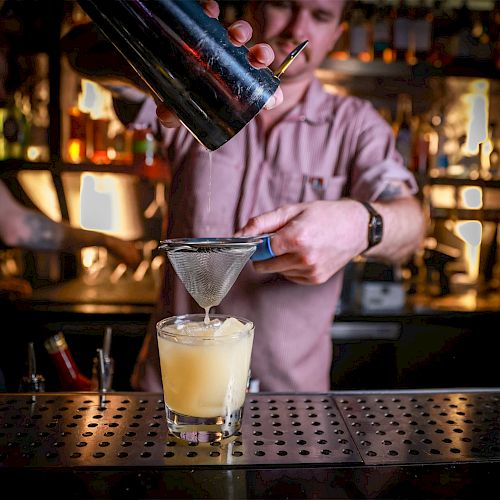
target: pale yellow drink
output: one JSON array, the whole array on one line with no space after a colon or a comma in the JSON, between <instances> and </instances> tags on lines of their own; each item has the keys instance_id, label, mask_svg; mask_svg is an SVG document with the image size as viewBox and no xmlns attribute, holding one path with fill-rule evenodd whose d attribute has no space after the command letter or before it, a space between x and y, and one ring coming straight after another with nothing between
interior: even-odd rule
<instances>
[{"instance_id":1,"label":"pale yellow drink","mask_svg":"<svg viewBox=\"0 0 500 500\"><path fill-rule=\"evenodd\" d=\"M203 315L186 315L178 317L176 322L169 318L158 323L158 341L164 396L167 409L176 413L193 417L208 418L228 416L243 407L247 387L254 331L252 323L246 320L212 315L212 320L207 326L203 320Z\"/></svg>"}]
</instances>

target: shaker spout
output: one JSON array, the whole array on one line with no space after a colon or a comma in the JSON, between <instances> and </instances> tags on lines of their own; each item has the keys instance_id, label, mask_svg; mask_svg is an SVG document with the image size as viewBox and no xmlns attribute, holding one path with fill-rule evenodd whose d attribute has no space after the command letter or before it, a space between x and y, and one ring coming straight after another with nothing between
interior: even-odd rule
<instances>
[{"instance_id":1,"label":"shaker spout","mask_svg":"<svg viewBox=\"0 0 500 500\"><path fill-rule=\"evenodd\" d=\"M294 48L277 69L274 73L275 77L280 78L289 66L308 44L310 42L307 40L305 40L295 48Z\"/></svg>"}]
</instances>

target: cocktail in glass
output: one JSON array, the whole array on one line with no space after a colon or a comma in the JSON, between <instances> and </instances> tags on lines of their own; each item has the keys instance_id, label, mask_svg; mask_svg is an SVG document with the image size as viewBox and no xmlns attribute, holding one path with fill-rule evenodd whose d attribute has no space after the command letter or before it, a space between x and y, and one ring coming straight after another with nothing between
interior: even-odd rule
<instances>
[{"instance_id":1,"label":"cocktail in glass","mask_svg":"<svg viewBox=\"0 0 500 500\"><path fill-rule=\"evenodd\" d=\"M210 323L205 323L205 314L187 314L163 319L157 323L157 333L164 397L169 431L177 437L194 442L206 442L217 441L232 436L240 429L246 392L248 387L250 363L254 332L253 323L246 319L214 314L210 316Z\"/></svg>"}]
</instances>

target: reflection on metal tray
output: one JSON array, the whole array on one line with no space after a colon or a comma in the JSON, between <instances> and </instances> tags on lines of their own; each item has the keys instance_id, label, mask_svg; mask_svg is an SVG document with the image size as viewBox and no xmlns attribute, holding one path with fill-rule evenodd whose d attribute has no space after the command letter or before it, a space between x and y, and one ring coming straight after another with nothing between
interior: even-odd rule
<instances>
[{"instance_id":1,"label":"reflection on metal tray","mask_svg":"<svg viewBox=\"0 0 500 500\"><path fill-rule=\"evenodd\" d=\"M212 467L301 464L361 464L372 465L500 460L500 428L498 418L500 410L500 392L485 392L477 393L414 393L406 394L386 393L335 396L319 394L307 395L248 394L242 431L233 439L223 444L217 443L193 445L175 439L167 433L163 401L159 395L138 393L119 394L43 394L31 395L13 394L0 396L0 467L84 467L93 466L134 467L183 466L187 467L208 466Z\"/></svg>"}]
</instances>

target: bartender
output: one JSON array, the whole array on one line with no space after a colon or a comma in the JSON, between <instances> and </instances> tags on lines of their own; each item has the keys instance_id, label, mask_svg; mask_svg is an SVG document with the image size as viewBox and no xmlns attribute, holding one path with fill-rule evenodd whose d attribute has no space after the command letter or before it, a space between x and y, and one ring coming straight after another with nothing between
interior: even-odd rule
<instances>
[{"instance_id":1,"label":"bartender","mask_svg":"<svg viewBox=\"0 0 500 500\"><path fill-rule=\"evenodd\" d=\"M167 108L157 105L151 97L115 84L138 82L128 65L105 41L92 25L79 27L65 36L64 47L74 68L104 84L113 84L117 114L126 122L149 126L159 135L173 171L169 204L168 237L217 237L274 233L271 243L275 258L247 265L215 312L246 317L256 324L251 371L261 391L328 392L333 349L330 332L346 264L358 255L398 263L419 249L425 229L424 213L416 197L417 184L397 151L392 130L370 103L355 97L327 94L314 74L341 34L344 1L318 0L284 1L247 1L244 7L244 20L238 20L227 29L233 44L252 44L248 57L254 66L268 65L274 71L293 48L306 39L310 43L281 78L282 101L279 93L272 108L264 111L224 146L209 154ZM199 311L199 306L191 299L171 266L167 265L161 294L133 372L132 385L136 390L162 391L155 327L156 322L163 317ZM204 1L206 14L218 17L218 4Z\"/></svg>"}]
</instances>

